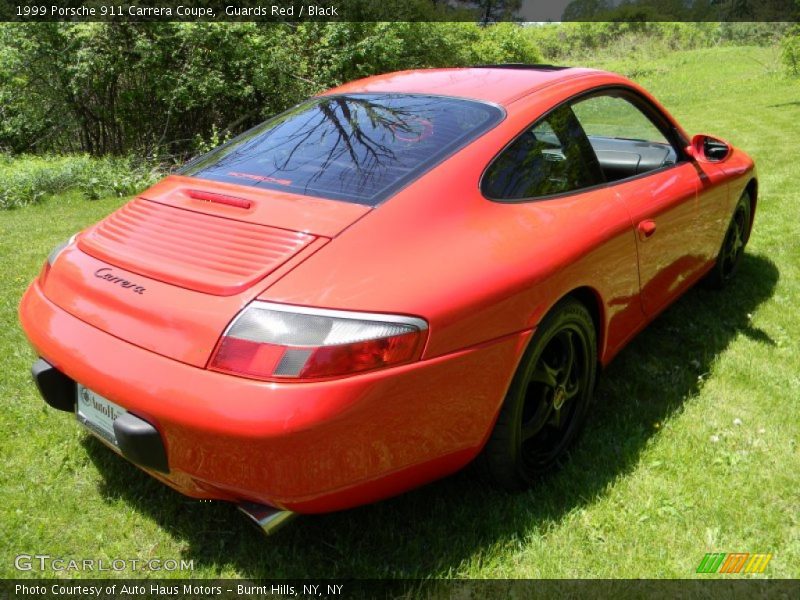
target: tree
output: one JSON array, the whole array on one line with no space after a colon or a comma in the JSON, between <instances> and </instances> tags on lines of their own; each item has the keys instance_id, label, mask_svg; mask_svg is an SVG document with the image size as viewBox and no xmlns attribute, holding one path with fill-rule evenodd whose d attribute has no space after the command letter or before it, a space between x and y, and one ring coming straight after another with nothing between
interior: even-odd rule
<instances>
[{"instance_id":1,"label":"tree","mask_svg":"<svg viewBox=\"0 0 800 600\"><path fill-rule=\"evenodd\" d=\"M565 9L562 15L563 21L587 21L594 20L603 13L609 11L613 8L613 3L609 0L573 0Z\"/></svg>"},{"instance_id":2,"label":"tree","mask_svg":"<svg viewBox=\"0 0 800 600\"><path fill-rule=\"evenodd\" d=\"M484 24L506 20L514 20L515 13L521 8L522 0L457 0L462 4L466 5L470 8L475 8L479 15L479 21Z\"/></svg>"}]
</instances>

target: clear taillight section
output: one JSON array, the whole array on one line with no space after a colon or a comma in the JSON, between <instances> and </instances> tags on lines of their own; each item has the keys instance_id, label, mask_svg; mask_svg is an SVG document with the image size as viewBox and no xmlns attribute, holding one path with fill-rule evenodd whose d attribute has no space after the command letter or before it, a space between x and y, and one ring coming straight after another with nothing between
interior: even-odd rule
<instances>
[{"instance_id":1,"label":"clear taillight section","mask_svg":"<svg viewBox=\"0 0 800 600\"><path fill-rule=\"evenodd\" d=\"M47 262L48 266L52 267L55 262L60 254L68 247L74 243L76 239L78 234L77 233L72 235L69 239L56 246L50 253L47 258Z\"/></svg>"},{"instance_id":2,"label":"clear taillight section","mask_svg":"<svg viewBox=\"0 0 800 600\"><path fill-rule=\"evenodd\" d=\"M307 308L263 302L254 302L239 314L222 337L209 365L211 369L253 378L271 380L303 380L335 377L397 365L418 359L422 351L427 324L421 319L411 317Z\"/></svg>"},{"instance_id":3,"label":"clear taillight section","mask_svg":"<svg viewBox=\"0 0 800 600\"><path fill-rule=\"evenodd\" d=\"M51 269L62 252L74 242L78 234L76 233L71 236L68 240L59 244L51 251L46 260L39 275L40 283L43 286Z\"/></svg>"}]
</instances>

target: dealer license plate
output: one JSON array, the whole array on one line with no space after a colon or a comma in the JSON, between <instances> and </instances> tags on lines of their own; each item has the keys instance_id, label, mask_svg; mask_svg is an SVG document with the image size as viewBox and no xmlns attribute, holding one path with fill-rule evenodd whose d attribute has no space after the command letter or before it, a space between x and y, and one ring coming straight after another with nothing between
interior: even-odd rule
<instances>
[{"instance_id":1,"label":"dealer license plate","mask_svg":"<svg viewBox=\"0 0 800 600\"><path fill-rule=\"evenodd\" d=\"M117 442L113 427L114 420L128 411L78 383L77 390L76 415L78 420L94 434L117 447Z\"/></svg>"}]
</instances>

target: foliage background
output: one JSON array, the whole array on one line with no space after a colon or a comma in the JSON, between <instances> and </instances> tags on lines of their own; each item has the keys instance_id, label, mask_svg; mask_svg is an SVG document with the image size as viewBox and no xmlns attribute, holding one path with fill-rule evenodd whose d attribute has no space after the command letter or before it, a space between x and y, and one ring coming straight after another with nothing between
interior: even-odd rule
<instances>
[{"instance_id":1,"label":"foliage background","mask_svg":"<svg viewBox=\"0 0 800 600\"><path fill-rule=\"evenodd\" d=\"M214 140L236 134L312 94L350 80L382 72L419 67L461 66L486 63L555 61L613 46L623 53L655 45L671 50L744 43L770 45L786 31L786 26L763 23L587 23L524 27L510 23L491 24L419 22L415 23L314 23L292 24L235 23L64 23L0 24L0 151L19 153L82 152L97 156L134 154L147 159L183 159ZM800 59L796 30L785 42L785 57L790 70L797 72Z\"/></svg>"},{"instance_id":2,"label":"foliage background","mask_svg":"<svg viewBox=\"0 0 800 600\"><path fill-rule=\"evenodd\" d=\"M315 93L356 78L402 69L514 62L585 62L597 53L622 60L635 56L654 59L677 50L742 45L779 46L788 75L800 76L800 29L779 23L702 23L584 22L531 26L509 23L481 24L435 22L323 23L0 23L0 209L26 205L56 193L75 190L89 198L135 193L187 158L205 151ZM414 0L405 9L418 12L428 5L423 0ZM494 12L513 7L512 3L490 3Z\"/></svg>"},{"instance_id":3,"label":"foliage background","mask_svg":"<svg viewBox=\"0 0 800 600\"><path fill-rule=\"evenodd\" d=\"M135 153L144 156L182 155L216 133L223 136L239 132L325 88L371 74L407 68L510 61L537 62L542 58L532 40L518 26L506 23L483 29L474 24L418 23L309 23L296 25L244 23L87 23L81 24L39 23L22 25L4 24L0 29L0 147L12 152L79 151L95 155Z\"/></svg>"},{"instance_id":4,"label":"foliage background","mask_svg":"<svg viewBox=\"0 0 800 600\"><path fill-rule=\"evenodd\" d=\"M0 23L0 209L26 205L56 193L77 190L87 197L131 194L149 185L164 171L316 93L352 79L401 69L513 62L584 62L598 52L623 60L634 55L654 58L676 50L749 44L769 47L781 42L782 59L789 75L800 75L800 38L797 27L779 23L700 23L588 22L527 26L507 22L490 24L433 22L306 23ZM415 0L404 7L416 15L431 3ZM516 4L491 2L486 11L503 12Z\"/></svg>"}]
</instances>

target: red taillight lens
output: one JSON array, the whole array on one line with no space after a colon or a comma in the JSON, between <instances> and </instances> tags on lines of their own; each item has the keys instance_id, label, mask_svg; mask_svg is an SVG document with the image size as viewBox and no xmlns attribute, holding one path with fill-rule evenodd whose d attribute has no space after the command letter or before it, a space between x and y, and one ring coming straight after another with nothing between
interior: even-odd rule
<instances>
[{"instance_id":1,"label":"red taillight lens","mask_svg":"<svg viewBox=\"0 0 800 600\"><path fill-rule=\"evenodd\" d=\"M236 338L224 337L221 341L212 362L212 368L220 370L258 378L263 377L267 374L272 374L285 351L285 347L269 344L264 344Z\"/></svg>"},{"instance_id":2,"label":"red taillight lens","mask_svg":"<svg viewBox=\"0 0 800 600\"><path fill-rule=\"evenodd\" d=\"M311 309L260 302L256 302L239 314L222 338L208 368L248 377L270 380L305 380L335 377L377 369L409 362L418 359L422 351L427 324L420 319L408 317Z\"/></svg>"},{"instance_id":3,"label":"red taillight lens","mask_svg":"<svg viewBox=\"0 0 800 600\"><path fill-rule=\"evenodd\" d=\"M359 342L347 345L321 347L314 350L311 354L300 372L299 377L304 378L313 378L328 377L348 373L353 373L370 370L407 362L417 358L416 351L421 337L419 331L391 337Z\"/></svg>"}]
</instances>

